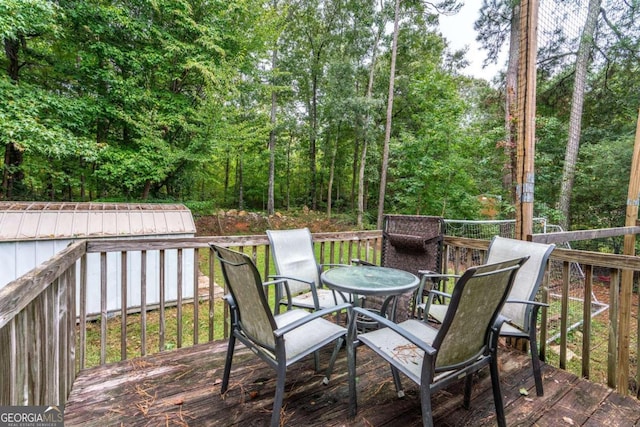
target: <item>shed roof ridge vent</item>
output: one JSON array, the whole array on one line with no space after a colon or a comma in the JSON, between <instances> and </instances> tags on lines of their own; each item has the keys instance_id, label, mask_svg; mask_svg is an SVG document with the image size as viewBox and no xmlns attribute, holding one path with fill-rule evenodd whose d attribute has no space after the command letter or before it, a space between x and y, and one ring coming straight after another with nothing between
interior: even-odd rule
<instances>
[{"instance_id":1,"label":"shed roof ridge vent","mask_svg":"<svg viewBox=\"0 0 640 427\"><path fill-rule=\"evenodd\" d=\"M27 234L24 230L25 225L25 221L27 217L27 215L23 215L21 218L19 226L17 232L17 236L22 236ZM36 203L32 202L27 206L27 211L30 211Z\"/></svg>"},{"instance_id":2,"label":"shed roof ridge vent","mask_svg":"<svg viewBox=\"0 0 640 427\"><path fill-rule=\"evenodd\" d=\"M52 231L53 237L57 237L60 224L61 213L63 206L64 205L60 204L57 209L55 213L56 220L54 221L53 232Z\"/></svg>"},{"instance_id":3,"label":"shed roof ridge vent","mask_svg":"<svg viewBox=\"0 0 640 427\"><path fill-rule=\"evenodd\" d=\"M126 217L126 221L128 224L128 230L129 234L132 234L133 228L131 218L133 212L130 211L127 215Z\"/></svg>"},{"instance_id":4,"label":"shed roof ridge vent","mask_svg":"<svg viewBox=\"0 0 640 427\"><path fill-rule=\"evenodd\" d=\"M41 230L42 220L44 216L45 215L39 215L38 218L38 220L36 228L36 233L35 231L36 236L41 236ZM26 216L27 215L23 216L26 217ZM45 210L44 208L43 211Z\"/></svg>"},{"instance_id":5,"label":"shed roof ridge vent","mask_svg":"<svg viewBox=\"0 0 640 427\"><path fill-rule=\"evenodd\" d=\"M77 234L76 231L76 216L77 218L79 204L77 203L76 203L73 210L74 211L74 215L73 213L71 220L70 232L72 236L75 236Z\"/></svg>"},{"instance_id":6,"label":"shed roof ridge vent","mask_svg":"<svg viewBox=\"0 0 640 427\"><path fill-rule=\"evenodd\" d=\"M1 226L1 225L5 223L6 214L7 216L9 212L5 211L3 213L2 211L2 216L0 218L0 233L2 233Z\"/></svg>"}]
</instances>

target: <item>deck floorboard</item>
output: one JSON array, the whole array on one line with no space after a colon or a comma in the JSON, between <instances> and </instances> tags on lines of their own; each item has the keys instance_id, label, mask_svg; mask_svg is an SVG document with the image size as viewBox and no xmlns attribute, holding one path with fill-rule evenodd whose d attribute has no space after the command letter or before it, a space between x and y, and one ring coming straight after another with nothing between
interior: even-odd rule
<instances>
[{"instance_id":1,"label":"deck floorboard","mask_svg":"<svg viewBox=\"0 0 640 427\"><path fill-rule=\"evenodd\" d=\"M219 393L226 351L226 340L142 357L82 371L75 382L65 408L65 426L261 426L269 424L275 385L274 371L244 348L236 351L229 389L223 397ZM289 426L421 426L418 386L403 377L406 396L401 399L397 398L388 365L365 347L358 349L358 415L352 420L348 419L348 392L345 350L341 350L330 384L322 385L323 374L314 372L312 358L298 363L288 370L282 424ZM536 397L528 356L514 349L500 349L501 382L508 426L551 426L562 425L585 426L631 426L640 424L640 401L632 397L621 396L605 386L593 383L547 365L543 366L544 397ZM437 426L495 426L495 413L489 375L487 370L475 380L470 411L462 407L462 382L437 393L433 398L434 421ZM321 361L325 367L330 353L329 349L322 352ZM522 387L529 391L527 397L521 394Z\"/></svg>"}]
</instances>

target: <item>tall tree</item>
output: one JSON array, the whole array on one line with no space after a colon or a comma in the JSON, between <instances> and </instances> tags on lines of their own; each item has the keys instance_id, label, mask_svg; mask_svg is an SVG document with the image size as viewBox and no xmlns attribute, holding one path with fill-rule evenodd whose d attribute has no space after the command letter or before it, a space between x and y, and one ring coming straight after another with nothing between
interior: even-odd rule
<instances>
[{"instance_id":1,"label":"tall tree","mask_svg":"<svg viewBox=\"0 0 640 427\"><path fill-rule=\"evenodd\" d=\"M269 133L269 141L268 145L269 151L269 174L268 185L267 208L267 214L272 216L275 212L275 163L276 141L277 109L277 93L274 82L272 82L271 102L270 115L270 123L271 127ZM274 75L277 67L277 46L274 46L272 53L271 68ZM277 6L277 0L274 0L274 7Z\"/></svg>"},{"instance_id":2,"label":"tall tree","mask_svg":"<svg viewBox=\"0 0 640 427\"><path fill-rule=\"evenodd\" d=\"M600 11L601 0L590 0L588 8L587 17L580 40L575 66L575 70L569 127L569 133L566 150L558 204L558 208L562 214L561 224L565 229L569 229L570 219L570 204L575 176L575 172L580 141L582 117L585 93L585 89L590 53L595 44L594 37L596 31L598 18Z\"/></svg>"},{"instance_id":3,"label":"tall tree","mask_svg":"<svg viewBox=\"0 0 640 427\"><path fill-rule=\"evenodd\" d=\"M299 1L290 6L289 22L296 24L287 27L287 32L283 36L283 58L281 63L290 74L291 86L296 92L297 101L304 107L304 118L308 137L306 141L306 153L308 169L304 175L307 180L307 192L306 201L312 209L317 209L318 199L319 181L317 160L318 156L318 145L320 129L320 97L323 91L327 58L335 40L335 29L341 9L343 3L325 0L315 0L311 1Z\"/></svg>"},{"instance_id":4,"label":"tall tree","mask_svg":"<svg viewBox=\"0 0 640 427\"><path fill-rule=\"evenodd\" d=\"M400 27L401 10L400 7L401 0L395 0L394 7L394 22L392 40L390 64L389 85L387 104L382 160L381 165L380 184L377 217L377 228L381 228L384 213L387 178L387 172L389 160L389 146L391 137L394 97L395 73L398 38ZM457 13L462 5L457 3L457 0L444 0L436 3L416 1L406 1L406 10L420 17L419 22L425 23L431 20L440 13L451 14Z\"/></svg>"},{"instance_id":5,"label":"tall tree","mask_svg":"<svg viewBox=\"0 0 640 427\"><path fill-rule=\"evenodd\" d=\"M394 13L393 39L392 44L390 65L389 84L386 115L385 130L381 168L379 196L378 204L377 225L378 230L382 228L385 201L387 173L389 158L389 146L391 135L393 104L394 94L395 74L396 58L399 28L400 10L400 0L395 0Z\"/></svg>"},{"instance_id":6,"label":"tall tree","mask_svg":"<svg viewBox=\"0 0 640 427\"><path fill-rule=\"evenodd\" d=\"M519 0L484 0L480 12L480 17L474 24L474 29L478 32L477 39L488 54L483 64L497 63L499 55L506 42L509 46L507 67L504 86L504 121L505 135L501 142L504 153L503 174L503 186L504 192L510 195L511 202L515 204L516 160L516 135L517 81L519 51L520 25L520 7Z\"/></svg>"},{"instance_id":7,"label":"tall tree","mask_svg":"<svg viewBox=\"0 0 640 427\"><path fill-rule=\"evenodd\" d=\"M366 99L366 111L364 118L362 137L362 143L357 182L358 182L357 201L357 228L363 228L363 218L365 210L365 176L367 157L367 152L371 137L372 105L374 77L378 54L378 47L384 26L383 21L378 24L371 52L371 62L368 75L367 88L365 97Z\"/></svg>"}]
</instances>

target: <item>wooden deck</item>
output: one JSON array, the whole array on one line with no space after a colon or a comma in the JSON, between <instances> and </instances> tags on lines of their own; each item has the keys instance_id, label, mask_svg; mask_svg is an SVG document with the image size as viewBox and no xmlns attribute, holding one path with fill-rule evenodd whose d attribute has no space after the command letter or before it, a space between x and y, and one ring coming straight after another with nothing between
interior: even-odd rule
<instances>
[{"instance_id":1,"label":"wooden deck","mask_svg":"<svg viewBox=\"0 0 640 427\"><path fill-rule=\"evenodd\" d=\"M255 426L268 425L275 384L273 371L246 349L237 351L229 390L223 398L219 393L227 341L221 341L130 360L107 366L89 369L79 374L65 408L65 426ZM388 366L366 348L358 348L358 393L359 411L356 419L348 420L348 386L346 380L346 351L342 349L330 385L321 385L322 375L314 372L312 359L300 362L289 371L282 419L284 426L412 426L421 424L418 387L405 378L406 396L400 400L396 396ZM604 386L592 383L548 366L543 367L545 396L536 398L528 357L514 350L502 349L501 354L501 381L508 426L631 426L640 424L640 402L632 397L622 397ZM435 424L443 426L495 426L494 406L488 372L475 383L471 410L462 409L461 387L456 385L434 396ZM321 359L325 367L329 353L327 349ZM528 397L520 393L521 387L529 391Z\"/></svg>"}]
</instances>

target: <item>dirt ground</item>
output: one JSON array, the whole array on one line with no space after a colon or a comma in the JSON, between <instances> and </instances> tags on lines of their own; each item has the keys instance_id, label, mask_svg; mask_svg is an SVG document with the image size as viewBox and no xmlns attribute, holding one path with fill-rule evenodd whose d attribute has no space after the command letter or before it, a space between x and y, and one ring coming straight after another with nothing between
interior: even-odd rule
<instances>
[{"instance_id":1,"label":"dirt ground","mask_svg":"<svg viewBox=\"0 0 640 427\"><path fill-rule=\"evenodd\" d=\"M328 219L325 213L306 209L300 212L290 213L283 213L277 212L273 215L269 216L257 213L235 210L221 211L214 215L196 217L196 236L233 235L241 235L262 234L268 229L280 229L308 227L312 233L319 232L351 231L355 229L355 225L341 218Z\"/></svg>"}]
</instances>

